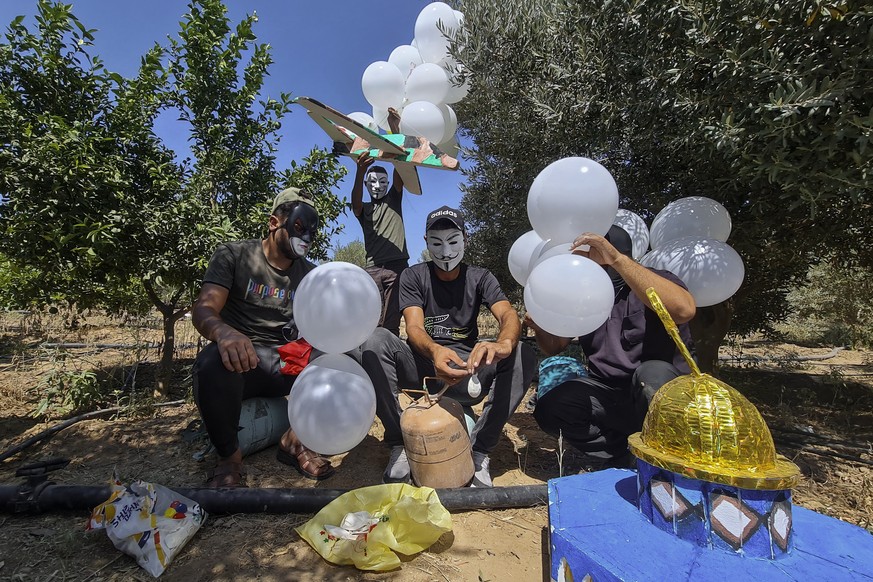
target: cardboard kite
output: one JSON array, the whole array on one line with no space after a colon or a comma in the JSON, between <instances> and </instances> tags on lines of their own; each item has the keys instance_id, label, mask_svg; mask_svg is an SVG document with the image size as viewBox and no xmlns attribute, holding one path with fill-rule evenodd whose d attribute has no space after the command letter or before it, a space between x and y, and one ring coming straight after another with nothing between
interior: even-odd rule
<instances>
[{"instance_id":1,"label":"cardboard kite","mask_svg":"<svg viewBox=\"0 0 873 582\"><path fill-rule=\"evenodd\" d=\"M448 155L423 137L399 134L380 134L337 111L309 97L298 97L293 101L306 109L309 115L327 134L334 142L334 154L345 155L356 159L367 152L375 159L392 163L402 178L405 189L414 194L421 194L421 186L417 172L417 166L446 170L459 170L459 161Z\"/></svg>"}]
</instances>

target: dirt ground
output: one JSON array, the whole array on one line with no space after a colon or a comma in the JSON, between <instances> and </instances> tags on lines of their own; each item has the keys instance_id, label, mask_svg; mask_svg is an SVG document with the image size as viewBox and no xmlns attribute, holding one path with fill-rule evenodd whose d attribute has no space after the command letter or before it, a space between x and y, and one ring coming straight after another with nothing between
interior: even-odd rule
<instances>
[{"instance_id":1,"label":"dirt ground","mask_svg":"<svg viewBox=\"0 0 873 582\"><path fill-rule=\"evenodd\" d=\"M68 373L96 370L103 390L91 398L91 407L133 404L132 414L82 421L0 464L0 484L18 484L14 470L26 464L53 457L70 458L69 466L51 476L59 484L101 485L107 483L115 469L126 482L137 478L170 486L201 486L211 462L197 462L191 457L200 448L184 442L179 434L198 414L190 398L190 366L196 352L197 336L188 323L179 324L177 364L170 400L186 400L182 405L151 409L149 404L157 347L130 347L159 340L155 322L111 320L65 314L1 314L0 319L0 452L60 421L30 416L48 387ZM808 359L832 354L831 347L747 341L722 348L724 363L719 376L748 396L759 408L771 426L778 450L802 467L803 481L794 491L795 503L873 531L873 353L843 349L828 359ZM548 580L547 507L529 508L453 513L453 529L426 552L405 559L401 569L385 573L369 573L332 565L321 559L292 529L310 518L306 515L212 515L164 575L163 580L370 580L449 581ZM0 515L0 580L148 580L152 578L131 559L117 551L103 532L84 533L87 512L34 516ZM379 483L388 452L380 445L381 427L377 420L367 438L348 454L332 458L338 470L334 477L316 485L275 461L275 446L249 457L249 487L295 487L352 488ZM510 421L492 459L491 471L497 486L539 484L560 475L556 440L540 432L524 403ZM566 450L562 464L564 475L582 471L583 459ZM84 347L45 347L46 342L82 343Z\"/></svg>"}]
</instances>

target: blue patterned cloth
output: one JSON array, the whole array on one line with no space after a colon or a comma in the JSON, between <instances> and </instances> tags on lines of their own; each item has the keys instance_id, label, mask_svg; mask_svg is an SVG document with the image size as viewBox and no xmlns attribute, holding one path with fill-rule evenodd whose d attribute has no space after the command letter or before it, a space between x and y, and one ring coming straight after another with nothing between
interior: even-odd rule
<instances>
[{"instance_id":1,"label":"blue patterned cloth","mask_svg":"<svg viewBox=\"0 0 873 582\"><path fill-rule=\"evenodd\" d=\"M554 356L543 359L539 366L539 371L537 391L537 398L541 398L547 393L555 387L567 381L588 376L586 368L580 361L575 358L566 356Z\"/></svg>"}]
</instances>

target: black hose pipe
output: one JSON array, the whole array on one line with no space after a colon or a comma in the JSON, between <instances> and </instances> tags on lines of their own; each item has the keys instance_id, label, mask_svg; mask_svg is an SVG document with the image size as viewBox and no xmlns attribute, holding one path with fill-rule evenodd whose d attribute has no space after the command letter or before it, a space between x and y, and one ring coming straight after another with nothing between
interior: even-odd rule
<instances>
[{"instance_id":1,"label":"black hose pipe","mask_svg":"<svg viewBox=\"0 0 873 582\"><path fill-rule=\"evenodd\" d=\"M215 514L240 513L290 513L305 514L314 513L349 490L337 489L244 488L234 489L172 488L176 492L199 503L205 511ZM43 513L74 510L90 510L109 498L110 486L79 486L57 485L49 483L35 489L27 485L0 485L0 513ZM546 504L548 499L547 484L535 485L486 488L458 488L437 490L440 501L445 508L450 511L528 507Z\"/></svg>"}]
</instances>

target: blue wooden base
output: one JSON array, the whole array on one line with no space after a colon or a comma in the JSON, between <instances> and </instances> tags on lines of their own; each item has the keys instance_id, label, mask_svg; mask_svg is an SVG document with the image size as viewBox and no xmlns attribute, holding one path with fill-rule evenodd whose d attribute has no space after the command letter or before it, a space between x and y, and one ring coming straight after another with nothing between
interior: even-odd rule
<instances>
[{"instance_id":1,"label":"blue wooden base","mask_svg":"<svg viewBox=\"0 0 873 582\"><path fill-rule=\"evenodd\" d=\"M808 580L849 581L873 581L873 536L861 528L797 506L792 509L794 545L792 553L779 560L756 559L708 549L676 537L654 526L640 512L635 504L638 492L637 475L631 470L610 469L603 471L549 480L551 579L555 581L572 580L580 581L587 575L597 582L617 581L684 580L723 582L727 580L791 581Z\"/></svg>"},{"instance_id":2,"label":"blue wooden base","mask_svg":"<svg viewBox=\"0 0 873 582\"><path fill-rule=\"evenodd\" d=\"M791 490L751 490L693 479L656 467L637 458L639 487L638 506L642 515L659 529L705 548L738 553L750 558L781 559L790 554L793 544Z\"/></svg>"}]
</instances>

